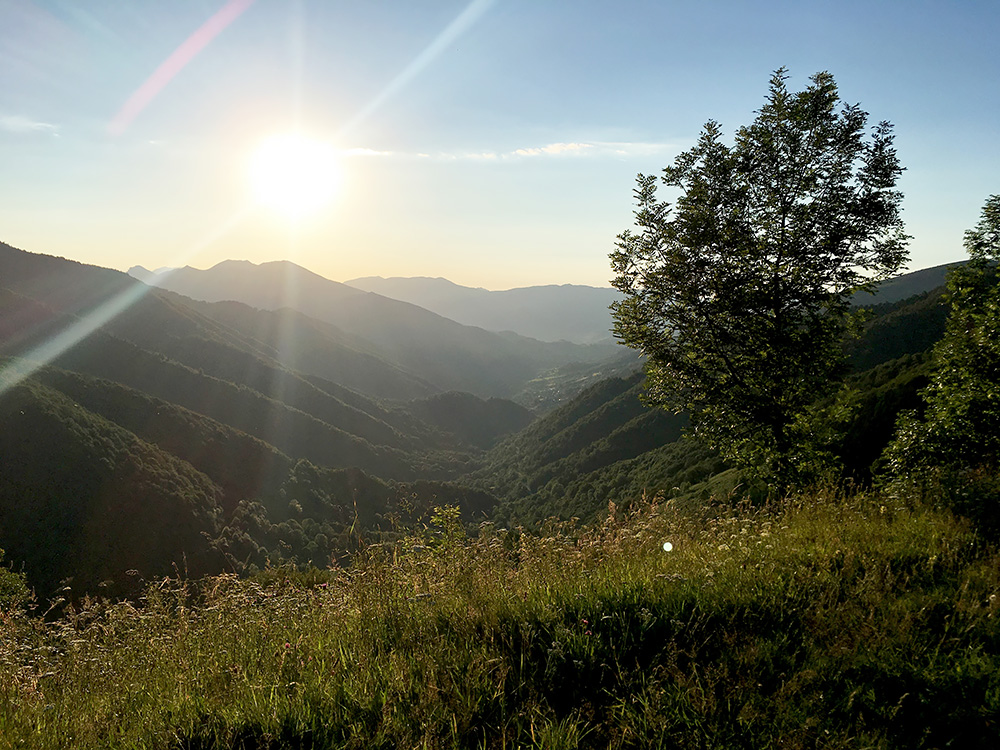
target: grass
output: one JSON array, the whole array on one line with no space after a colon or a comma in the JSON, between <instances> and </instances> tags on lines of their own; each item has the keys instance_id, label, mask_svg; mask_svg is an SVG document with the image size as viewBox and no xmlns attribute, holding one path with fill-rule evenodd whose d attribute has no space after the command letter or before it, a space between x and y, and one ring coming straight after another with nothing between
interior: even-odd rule
<instances>
[{"instance_id":1,"label":"grass","mask_svg":"<svg viewBox=\"0 0 1000 750\"><path fill-rule=\"evenodd\" d=\"M467 538L454 512L443 509L428 532L368 550L351 568L309 572L270 571L253 581L224 576L193 582L166 580L151 583L139 602L86 601L53 621L23 611L0 614L0 748L994 748L1000 736L1000 556L961 521L944 512L870 495L843 497L821 492L766 508L714 506L698 515L653 503L586 529L554 524L536 536L484 526Z\"/></svg>"}]
</instances>

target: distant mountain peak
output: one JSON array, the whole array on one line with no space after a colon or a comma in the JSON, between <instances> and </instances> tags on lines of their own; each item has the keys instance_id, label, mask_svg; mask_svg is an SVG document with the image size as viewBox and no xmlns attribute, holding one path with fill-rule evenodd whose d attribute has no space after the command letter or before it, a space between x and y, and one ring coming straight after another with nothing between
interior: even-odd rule
<instances>
[{"instance_id":1,"label":"distant mountain peak","mask_svg":"<svg viewBox=\"0 0 1000 750\"><path fill-rule=\"evenodd\" d=\"M390 277L374 276L354 278L344 282L346 285L365 290L366 286L402 284L422 285L459 290L489 291L482 287L469 287L458 284L444 277L417 276L409 277L390 276Z\"/></svg>"},{"instance_id":2,"label":"distant mountain peak","mask_svg":"<svg viewBox=\"0 0 1000 750\"><path fill-rule=\"evenodd\" d=\"M533 286L497 291L463 286L439 277L366 277L344 282L355 288L419 306L460 323L498 332L511 331L524 336L550 342L564 340L579 343L593 343L610 340L612 321L608 306L620 296L615 289L571 284Z\"/></svg>"},{"instance_id":3,"label":"distant mountain peak","mask_svg":"<svg viewBox=\"0 0 1000 750\"><path fill-rule=\"evenodd\" d=\"M211 267L209 270L215 270L219 269L223 270L238 267L246 268L251 267L255 267L258 265L246 259L228 259L220 262ZM190 268L190 266L185 266L186 268Z\"/></svg>"}]
</instances>

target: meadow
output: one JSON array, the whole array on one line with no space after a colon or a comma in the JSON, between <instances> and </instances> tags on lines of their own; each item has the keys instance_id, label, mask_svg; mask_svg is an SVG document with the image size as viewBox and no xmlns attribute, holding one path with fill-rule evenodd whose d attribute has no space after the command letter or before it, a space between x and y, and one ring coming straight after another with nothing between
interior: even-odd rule
<instances>
[{"instance_id":1,"label":"meadow","mask_svg":"<svg viewBox=\"0 0 1000 750\"><path fill-rule=\"evenodd\" d=\"M766 506L721 501L698 509L648 501L588 527L552 522L538 535L486 525L467 530L454 507L439 508L421 530L367 548L348 567L319 570L271 569L249 580L225 575L190 581L173 578L149 582L141 599L115 602L91 598L72 605L10 607L0 615L0 748L995 748L1000 727L1000 554L965 522L933 504L871 492L849 494L820 490Z\"/></svg>"}]
</instances>

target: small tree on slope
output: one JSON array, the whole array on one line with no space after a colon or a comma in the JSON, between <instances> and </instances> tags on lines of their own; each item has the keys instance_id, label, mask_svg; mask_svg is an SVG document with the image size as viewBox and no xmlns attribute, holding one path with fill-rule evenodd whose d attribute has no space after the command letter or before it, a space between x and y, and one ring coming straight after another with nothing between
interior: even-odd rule
<instances>
[{"instance_id":1,"label":"small tree on slope","mask_svg":"<svg viewBox=\"0 0 1000 750\"><path fill-rule=\"evenodd\" d=\"M809 407L830 391L843 367L842 339L852 320L850 295L896 273L906 257L897 181L902 171L894 149L891 124L882 121L866 139L867 114L856 105L841 105L835 81L829 73L817 73L803 92L789 93L784 69L771 78L769 95L752 124L738 129L733 147L723 144L720 125L709 120L696 144L663 170L661 183L680 192L674 206L658 200L656 176L638 175L636 230L623 232L611 257L615 286L625 297L613 306L616 335L626 344L647 354L647 402L677 411L690 409L695 432L727 457L779 489L802 479L819 452L816 420L809 419Z\"/></svg>"}]
</instances>

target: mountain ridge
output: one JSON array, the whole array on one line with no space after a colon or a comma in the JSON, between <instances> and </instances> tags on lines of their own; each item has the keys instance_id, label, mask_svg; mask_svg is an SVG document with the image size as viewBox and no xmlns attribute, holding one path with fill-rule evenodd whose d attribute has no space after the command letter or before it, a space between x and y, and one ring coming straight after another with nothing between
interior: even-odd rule
<instances>
[{"instance_id":1,"label":"mountain ridge","mask_svg":"<svg viewBox=\"0 0 1000 750\"><path fill-rule=\"evenodd\" d=\"M350 286L415 304L462 323L496 331L511 331L544 341L568 340L578 343L593 343L609 339L613 322L609 310L610 304L621 297L614 288L569 284L534 285L503 290L489 290L479 287L466 287L439 277L363 277L344 282Z\"/></svg>"},{"instance_id":2,"label":"mountain ridge","mask_svg":"<svg viewBox=\"0 0 1000 750\"><path fill-rule=\"evenodd\" d=\"M0 516L0 545L23 569L42 598L55 595L72 575L70 598L86 594L121 595L133 592L143 577L245 570L287 560L325 565L357 544L356 530L389 526L387 518L419 516L434 502L453 502L470 518L495 504L488 494L443 481L467 471L483 448L534 417L511 402L489 402L468 395L442 419L429 405L387 404L317 376L290 369L279 362L282 339L268 333L310 325L300 314L282 316L230 302L223 310L145 285L121 273L0 245ZM329 336L308 343L328 348L340 346Z\"/></svg>"},{"instance_id":3,"label":"mountain ridge","mask_svg":"<svg viewBox=\"0 0 1000 750\"><path fill-rule=\"evenodd\" d=\"M219 264L203 271L187 267L146 280L159 288L207 302L234 301L273 312L287 307L333 327L359 347L369 346L367 351L436 386L440 391L465 391L484 398L512 396L520 391L525 384L547 370L572 362L599 362L612 358L617 351L610 339L604 344L548 343L521 335L502 334L463 324L416 305L328 280L287 260L261 264L239 261Z\"/></svg>"},{"instance_id":4,"label":"mountain ridge","mask_svg":"<svg viewBox=\"0 0 1000 750\"><path fill-rule=\"evenodd\" d=\"M386 358L386 345L288 308L268 312L241 302L199 302L113 271L0 246L0 517L0 543L47 596L75 573L74 593L93 593L111 579L107 594L128 592L131 568L143 575L164 575L185 565L189 572L240 571L291 561L324 565L349 553L365 533L391 533L398 521L422 523L432 505L455 504L468 522L489 513L495 521L537 523L550 516L594 518L611 502L626 504L646 492L690 492L725 467L695 441L678 441L685 418L640 404L641 377L619 360L620 379L597 381L605 365L561 365L534 381L536 394L560 379L593 385L576 399L545 398L559 407L541 419L509 401L453 392ZM865 340L850 353L858 368L901 354L908 356L868 372L851 438L851 465L865 470L891 432L897 410L912 405L927 370L924 352L937 336L943 306L939 289L907 301L873 306ZM478 362L483 367L515 350L528 370L545 365L541 349L555 362L588 348L526 340L516 335L477 333L450 320L438 333L460 332L499 349ZM408 400L377 399L344 385L340 359L357 364L362 379L385 375L389 388L410 389ZM341 290L348 298L383 304L375 293ZM263 268L267 279L291 270L294 264L279 263ZM413 312L413 305L391 301L390 310ZM239 261L232 266L257 275L259 267ZM160 527L172 529L162 543L153 538ZM123 315L119 299L133 302ZM448 342L459 352L465 339ZM441 318L424 310L420 319Z\"/></svg>"}]
</instances>

